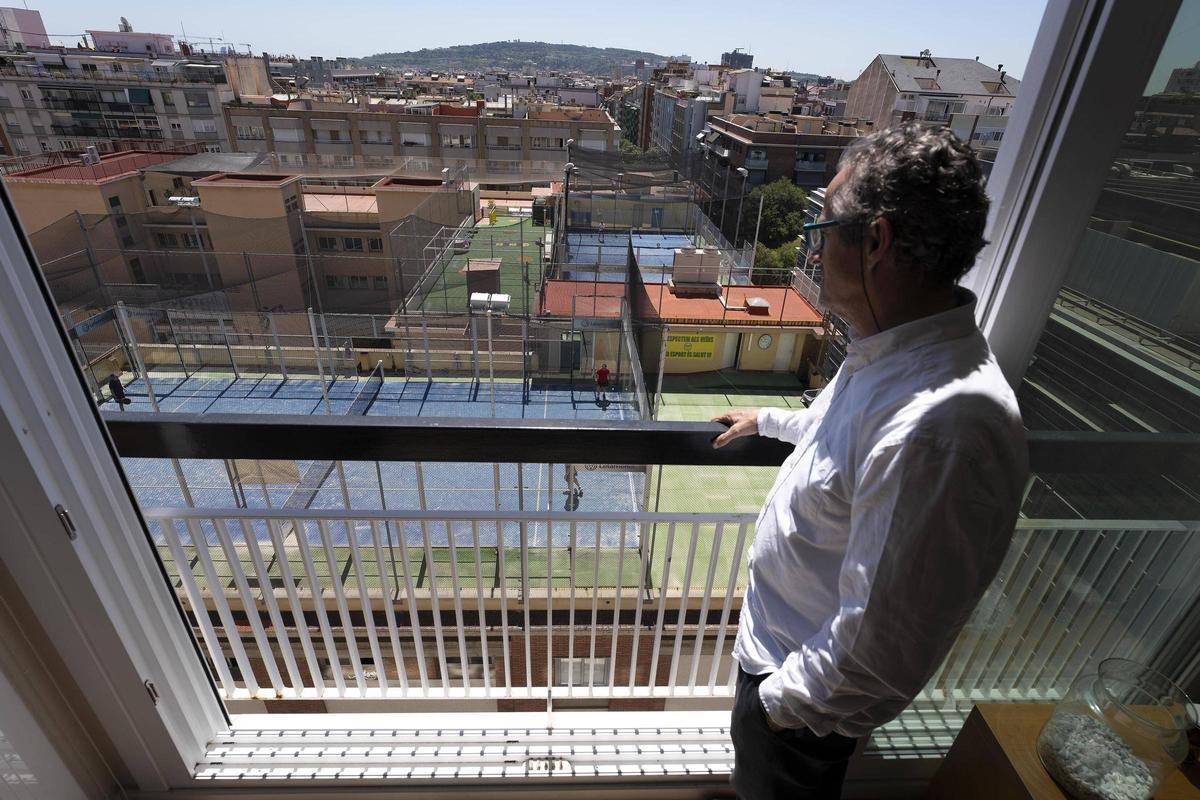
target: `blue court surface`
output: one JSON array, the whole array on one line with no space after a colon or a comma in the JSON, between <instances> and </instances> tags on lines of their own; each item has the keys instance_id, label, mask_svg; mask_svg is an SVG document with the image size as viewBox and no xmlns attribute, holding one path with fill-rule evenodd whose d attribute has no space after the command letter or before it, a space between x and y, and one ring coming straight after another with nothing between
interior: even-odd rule
<instances>
[{"instance_id":1,"label":"blue court surface","mask_svg":"<svg viewBox=\"0 0 1200 800\"><path fill-rule=\"evenodd\" d=\"M587 469L584 464L575 469L583 495L572 497L566 493L566 465L424 462L419 470L412 462L344 462L340 472L333 462L280 462L180 460L180 466L193 507L230 508L343 509L397 510L522 511L632 512L641 509L646 473ZM151 377L161 413L326 414L320 381L315 379L183 375ZM393 378L380 384L361 378L341 378L327 387L332 414L363 413L372 416L440 417L491 417L492 387L487 382ZM526 396L519 381L495 384L495 417L506 419L638 419L637 403L631 392L611 392L603 405L598 404L589 385L533 384ZM122 462L142 508L185 507L189 504L170 460L126 458ZM580 523L575 533L578 546L617 547L622 539L621 524ZM434 547L449 545L450 530L445 523L422 524L410 521L402 525L406 544L419 546L427 533ZM483 543L520 546L520 526L481 520L474 529ZM351 536L366 545L371 540L370 526L363 524L353 531L336 521L327 527L333 544L346 544ZM151 411L144 383L139 378L126 387L129 411ZM548 524L534 522L526 526L527 545L545 546ZM553 526L553 546L566 546L571 539L570 524ZM454 528L455 545L471 543L470 524ZM634 546L639 537L636 524L624 526L625 546ZM321 542L317 523L305 522L303 526L312 543ZM270 540L265 523L255 522L253 528L260 540ZM211 544L218 542L209 522L200 524ZM185 540L190 536L182 522L175 526ZM118 408L110 400L100 407L108 412ZM229 531L236 541L242 534L235 525ZM398 526L384 526L393 538Z\"/></svg>"},{"instance_id":2,"label":"blue court surface","mask_svg":"<svg viewBox=\"0 0 1200 800\"><path fill-rule=\"evenodd\" d=\"M624 282L628 260L628 248L631 242L645 283L662 283L668 281L675 249L695 246L693 237L681 234L655 234L615 232L602 235L598 233L570 233L567 237L567 266L563 271L563 278L569 280L607 282Z\"/></svg>"},{"instance_id":3,"label":"blue court surface","mask_svg":"<svg viewBox=\"0 0 1200 800\"><path fill-rule=\"evenodd\" d=\"M151 383L161 412L208 414L326 414L320 380L314 378L244 377L195 375L191 376L151 376ZM495 419L579 419L616 421L639 418L636 397L629 391L609 392L603 404L598 403L586 378L576 383L534 383L526 396L519 381L497 381L495 385ZM368 412L369 416L447 417L492 417L492 385L487 381L427 379L423 378L385 380ZM339 378L326 386L332 415L346 415L355 401L368 386L364 378ZM143 381L137 378L125 387L130 402L124 410L147 412L153 410ZM120 407L108 400L100 408L114 412Z\"/></svg>"}]
</instances>

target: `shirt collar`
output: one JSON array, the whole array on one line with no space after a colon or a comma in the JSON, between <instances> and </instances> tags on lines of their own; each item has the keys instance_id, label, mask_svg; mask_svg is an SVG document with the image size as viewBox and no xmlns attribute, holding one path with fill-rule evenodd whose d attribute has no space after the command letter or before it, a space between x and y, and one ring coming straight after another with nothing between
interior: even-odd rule
<instances>
[{"instance_id":1,"label":"shirt collar","mask_svg":"<svg viewBox=\"0 0 1200 800\"><path fill-rule=\"evenodd\" d=\"M975 318L976 298L973 293L963 287L955 287L956 306L949 310L912 321L860 339L855 339L849 343L843 368L851 372L858 370L892 354L912 350L935 342L965 337L977 330Z\"/></svg>"}]
</instances>

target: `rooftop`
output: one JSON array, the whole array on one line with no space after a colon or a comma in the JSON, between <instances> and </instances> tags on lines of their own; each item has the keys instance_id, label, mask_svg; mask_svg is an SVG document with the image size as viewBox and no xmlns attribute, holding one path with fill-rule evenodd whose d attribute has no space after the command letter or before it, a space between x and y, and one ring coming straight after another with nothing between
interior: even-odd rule
<instances>
[{"instance_id":1,"label":"rooftop","mask_svg":"<svg viewBox=\"0 0 1200 800\"><path fill-rule=\"evenodd\" d=\"M143 169L168 162L180 160L179 153L144 151L138 150L102 155L98 164L86 165L81 162L57 164L18 172L7 175L7 180L23 180L69 182L88 182L101 183L134 174Z\"/></svg>"},{"instance_id":2,"label":"rooftop","mask_svg":"<svg viewBox=\"0 0 1200 800\"><path fill-rule=\"evenodd\" d=\"M1003 85L999 84L1002 76L1000 71L973 59L879 54L879 58L890 73L897 89L902 92L938 91L953 94L1016 95L1021 82L1010 75L1003 75Z\"/></svg>"},{"instance_id":3,"label":"rooftop","mask_svg":"<svg viewBox=\"0 0 1200 800\"><path fill-rule=\"evenodd\" d=\"M378 213L377 199L373 195L363 194L350 194L311 192L304 192L302 196L304 211L308 212L339 213Z\"/></svg>"},{"instance_id":4,"label":"rooftop","mask_svg":"<svg viewBox=\"0 0 1200 800\"><path fill-rule=\"evenodd\" d=\"M648 286L642 300L642 311L649 321L678 323L720 323L729 324L819 326L823 316L791 287L729 286L723 290L727 309L719 298L677 297L664 285ZM744 309L748 298L763 298L770 304L767 314L751 314Z\"/></svg>"}]
</instances>

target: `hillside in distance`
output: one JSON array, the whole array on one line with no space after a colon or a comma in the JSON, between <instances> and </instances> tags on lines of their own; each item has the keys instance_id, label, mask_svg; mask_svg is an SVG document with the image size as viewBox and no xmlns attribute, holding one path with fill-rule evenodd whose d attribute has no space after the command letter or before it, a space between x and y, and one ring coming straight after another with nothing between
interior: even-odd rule
<instances>
[{"instance_id":1,"label":"hillside in distance","mask_svg":"<svg viewBox=\"0 0 1200 800\"><path fill-rule=\"evenodd\" d=\"M537 70L580 71L593 74L611 74L613 67L643 59L650 65L666 61L667 57L653 53L619 48L600 48L576 45L512 40L402 52L380 53L358 60L363 66L384 66L396 69L417 69L459 71L496 70L518 72Z\"/></svg>"}]
</instances>

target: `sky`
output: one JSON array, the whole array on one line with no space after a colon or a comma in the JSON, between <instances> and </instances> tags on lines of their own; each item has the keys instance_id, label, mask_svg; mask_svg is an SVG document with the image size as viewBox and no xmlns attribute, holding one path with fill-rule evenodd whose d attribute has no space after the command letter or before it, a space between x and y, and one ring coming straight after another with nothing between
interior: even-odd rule
<instances>
[{"instance_id":1,"label":"sky","mask_svg":"<svg viewBox=\"0 0 1200 800\"><path fill-rule=\"evenodd\" d=\"M122 13L137 31L186 34L193 39L212 37L274 54L350 56L514 39L636 49L667 55L687 54L699 61L719 62L721 53L739 47L755 55L755 65L855 78L877 53L916 54L927 48L936 56L975 58L1022 78L1045 4L1044 0L840 0L836 3L807 0L761 0L744 8L726 1L697 0L687 3L657 3L644 0L607 0L597 3L568 2L517 4L460 0L450 3L405 3L374 0L334 3L323 0L290 0L286 3L213 0L203 3L173 3L127 0L107 6L91 0L24 0L29 7L40 10L49 33L67 38L88 29L114 30Z\"/></svg>"}]
</instances>

